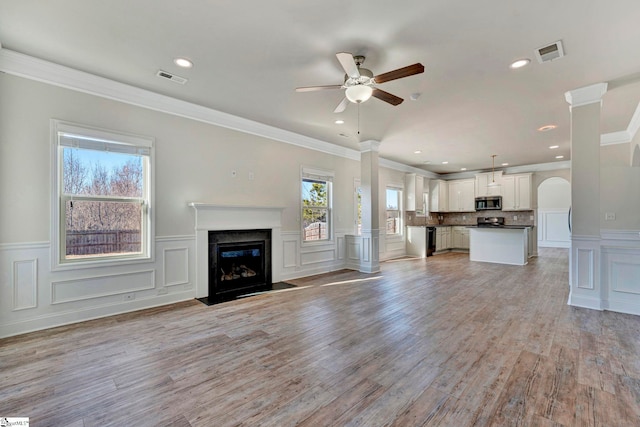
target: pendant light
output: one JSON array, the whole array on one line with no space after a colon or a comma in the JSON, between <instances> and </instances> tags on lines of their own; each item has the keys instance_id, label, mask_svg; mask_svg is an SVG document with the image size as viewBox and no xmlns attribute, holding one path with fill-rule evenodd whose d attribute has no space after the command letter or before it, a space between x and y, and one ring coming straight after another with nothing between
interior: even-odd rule
<instances>
[{"instance_id":1,"label":"pendant light","mask_svg":"<svg viewBox=\"0 0 640 427\"><path fill-rule=\"evenodd\" d=\"M488 187L499 187L500 185L500 184L495 182L495 172L494 168L495 164L495 158L497 155L493 154L495 155L491 155L492 159L492 179L491 183L488 183Z\"/></svg>"}]
</instances>

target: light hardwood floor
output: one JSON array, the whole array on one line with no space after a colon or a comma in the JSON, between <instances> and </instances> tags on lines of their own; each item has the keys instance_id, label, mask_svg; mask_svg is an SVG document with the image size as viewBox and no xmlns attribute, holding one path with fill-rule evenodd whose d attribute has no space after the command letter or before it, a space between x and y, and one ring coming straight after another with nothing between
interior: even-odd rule
<instances>
[{"instance_id":1,"label":"light hardwood floor","mask_svg":"<svg viewBox=\"0 0 640 427\"><path fill-rule=\"evenodd\" d=\"M402 260L383 263L380 275L345 271L292 281L297 288L207 307L196 300L0 340L0 416L29 416L33 426L342 426L417 425L470 426L640 426L640 317L609 312L600 312L566 306L568 291L568 252L561 249L542 249L541 256L523 267L473 263L463 254L445 254L423 260Z\"/></svg>"}]
</instances>

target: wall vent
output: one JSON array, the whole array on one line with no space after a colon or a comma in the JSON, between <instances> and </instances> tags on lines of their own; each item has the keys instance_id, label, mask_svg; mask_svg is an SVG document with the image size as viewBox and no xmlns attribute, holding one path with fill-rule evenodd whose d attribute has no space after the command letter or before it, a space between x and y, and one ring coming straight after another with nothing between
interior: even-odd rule
<instances>
[{"instance_id":1,"label":"wall vent","mask_svg":"<svg viewBox=\"0 0 640 427\"><path fill-rule=\"evenodd\" d=\"M179 84L185 84L187 81L187 79L170 73L162 70L158 70L156 76L169 80Z\"/></svg>"},{"instance_id":2,"label":"wall vent","mask_svg":"<svg viewBox=\"0 0 640 427\"><path fill-rule=\"evenodd\" d=\"M554 43L537 49L536 48L535 53L536 57L539 63L549 62L560 58L564 56L564 52L561 40Z\"/></svg>"}]
</instances>

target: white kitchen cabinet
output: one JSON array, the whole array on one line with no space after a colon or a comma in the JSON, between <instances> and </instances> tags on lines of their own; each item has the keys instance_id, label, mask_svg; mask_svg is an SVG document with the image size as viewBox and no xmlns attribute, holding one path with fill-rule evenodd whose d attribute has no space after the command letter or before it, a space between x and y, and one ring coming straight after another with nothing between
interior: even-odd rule
<instances>
[{"instance_id":1,"label":"white kitchen cabinet","mask_svg":"<svg viewBox=\"0 0 640 427\"><path fill-rule=\"evenodd\" d=\"M451 227L447 226L443 226L439 227L436 227L436 252L447 250L452 247L451 234Z\"/></svg>"},{"instance_id":2,"label":"white kitchen cabinet","mask_svg":"<svg viewBox=\"0 0 640 427\"><path fill-rule=\"evenodd\" d=\"M448 185L447 181L441 180L431 180L429 185L430 201L429 212L448 212Z\"/></svg>"},{"instance_id":3,"label":"white kitchen cabinet","mask_svg":"<svg viewBox=\"0 0 640 427\"><path fill-rule=\"evenodd\" d=\"M531 200L532 196L532 174L522 174L504 175L501 180L502 194L502 210L506 211L529 210L533 209Z\"/></svg>"},{"instance_id":4,"label":"white kitchen cabinet","mask_svg":"<svg viewBox=\"0 0 640 427\"><path fill-rule=\"evenodd\" d=\"M503 176L501 170L496 172L491 172L476 174L475 179L475 197L497 196L501 195L500 191L500 186L490 186L488 185L494 181L498 184L500 184Z\"/></svg>"},{"instance_id":5,"label":"white kitchen cabinet","mask_svg":"<svg viewBox=\"0 0 640 427\"><path fill-rule=\"evenodd\" d=\"M462 180L456 180L448 181L448 199L449 203L448 210L450 212L471 212L475 211L475 180L471 179L464 179Z\"/></svg>"},{"instance_id":6,"label":"white kitchen cabinet","mask_svg":"<svg viewBox=\"0 0 640 427\"><path fill-rule=\"evenodd\" d=\"M469 229L464 226L455 226L451 228L452 242L451 247L454 249L469 249Z\"/></svg>"},{"instance_id":7,"label":"white kitchen cabinet","mask_svg":"<svg viewBox=\"0 0 640 427\"><path fill-rule=\"evenodd\" d=\"M407 173L405 176L405 211L415 211L417 216L421 216L425 214L425 207L423 195L424 193L424 178L414 173Z\"/></svg>"}]
</instances>

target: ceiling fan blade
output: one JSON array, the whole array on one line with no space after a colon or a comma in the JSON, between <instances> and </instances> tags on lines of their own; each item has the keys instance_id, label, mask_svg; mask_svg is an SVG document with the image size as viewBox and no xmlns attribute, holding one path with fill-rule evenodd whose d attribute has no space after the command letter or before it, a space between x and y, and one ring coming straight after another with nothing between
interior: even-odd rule
<instances>
[{"instance_id":1,"label":"ceiling fan blade","mask_svg":"<svg viewBox=\"0 0 640 427\"><path fill-rule=\"evenodd\" d=\"M341 52L336 54L337 58L345 72L349 77L356 78L360 77L359 71L352 54L345 52Z\"/></svg>"},{"instance_id":2,"label":"ceiling fan blade","mask_svg":"<svg viewBox=\"0 0 640 427\"><path fill-rule=\"evenodd\" d=\"M395 106L399 105L400 104L404 101L403 99L394 95L390 93L374 87L373 91L372 96Z\"/></svg>"},{"instance_id":3,"label":"ceiling fan blade","mask_svg":"<svg viewBox=\"0 0 640 427\"><path fill-rule=\"evenodd\" d=\"M344 112L349 102L347 98L345 97L337 106L334 111L334 113L339 113Z\"/></svg>"},{"instance_id":4,"label":"ceiling fan blade","mask_svg":"<svg viewBox=\"0 0 640 427\"><path fill-rule=\"evenodd\" d=\"M335 89L339 89L343 86L341 85L328 85L324 86L319 86L303 87L299 87L294 90L297 92L307 92L325 90Z\"/></svg>"},{"instance_id":5,"label":"ceiling fan blade","mask_svg":"<svg viewBox=\"0 0 640 427\"><path fill-rule=\"evenodd\" d=\"M395 70L375 76L374 79L377 84L379 84L397 79L407 77L412 75L419 74L424 72L424 67L421 63L418 63L408 66Z\"/></svg>"}]
</instances>

